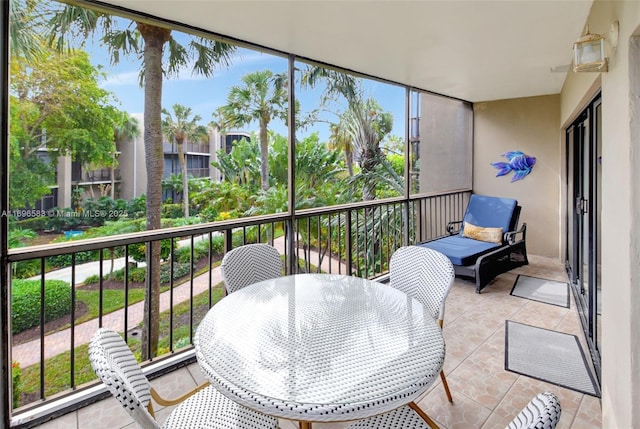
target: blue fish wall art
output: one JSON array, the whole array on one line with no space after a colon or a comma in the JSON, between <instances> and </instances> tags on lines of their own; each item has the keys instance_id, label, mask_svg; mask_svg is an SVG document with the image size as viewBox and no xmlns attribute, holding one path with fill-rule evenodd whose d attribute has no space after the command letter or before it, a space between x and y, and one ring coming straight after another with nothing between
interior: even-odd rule
<instances>
[{"instance_id":1,"label":"blue fish wall art","mask_svg":"<svg viewBox=\"0 0 640 429\"><path fill-rule=\"evenodd\" d=\"M495 177L497 177L505 175L512 171L515 172L510 182L514 182L522 179L528 175L531 171L536 162L536 158L527 155L520 151L511 151L502 155L507 158L509 162L500 162L490 163L493 167L499 170Z\"/></svg>"}]
</instances>

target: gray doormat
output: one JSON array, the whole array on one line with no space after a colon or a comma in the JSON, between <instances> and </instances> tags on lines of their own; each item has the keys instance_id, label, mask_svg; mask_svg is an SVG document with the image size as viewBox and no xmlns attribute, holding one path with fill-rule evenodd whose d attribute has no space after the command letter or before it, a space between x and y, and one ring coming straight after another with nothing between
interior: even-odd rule
<instances>
[{"instance_id":1,"label":"gray doormat","mask_svg":"<svg viewBox=\"0 0 640 429\"><path fill-rule=\"evenodd\" d=\"M518 275L511 291L511 295L554 305L569 308L569 284L556 281L522 275Z\"/></svg>"},{"instance_id":2,"label":"gray doormat","mask_svg":"<svg viewBox=\"0 0 640 429\"><path fill-rule=\"evenodd\" d=\"M578 338L574 335L544 329L507 320L505 338L505 369L509 371L541 380L596 397L600 397L600 390L590 369Z\"/></svg>"}]
</instances>

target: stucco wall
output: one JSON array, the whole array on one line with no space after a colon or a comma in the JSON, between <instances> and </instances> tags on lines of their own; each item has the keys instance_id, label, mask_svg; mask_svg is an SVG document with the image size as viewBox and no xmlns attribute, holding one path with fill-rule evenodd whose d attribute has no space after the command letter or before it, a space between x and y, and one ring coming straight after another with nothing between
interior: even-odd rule
<instances>
[{"instance_id":1,"label":"stucco wall","mask_svg":"<svg viewBox=\"0 0 640 429\"><path fill-rule=\"evenodd\" d=\"M639 34L640 14L640 2L595 1L587 22L592 33L607 34L613 21L618 20L620 29L617 47L614 51L608 41L609 71L601 74L593 73L569 74L561 94L561 120L564 125L584 107L585 101L600 83L602 94L603 165L602 170L602 319L602 386L603 428L633 428L640 427L640 335L640 294L637 282L640 277L640 266L638 259L640 238L637 213L639 204L637 171L640 160L638 139L632 139L632 131L638 136L637 102L631 109L630 81L636 82L640 77L640 61L630 64L630 42L632 34ZM635 42L633 55L640 56L640 47Z\"/></svg>"},{"instance_id":2,"label":"stucco wall","mask_svg":"<svg viewBox=\"0 0 640 429\"><path fill-rule=\"evenodd\" d=\"M527 222L527 249L529 253L560 259L560 195L561 179L561 165L560 100L558 95L543 96L486 102L474 104L474 166L473 189L475 193L514 198L518 200L522 208L520 222ZM501 161L508 162L501 154L517 150L521 151L528 155L536 157L536 163L531 173L522 180L510 183L513 173L500 177L496 177L497 170L489 163Z\"/></svg>"}]
</instances>

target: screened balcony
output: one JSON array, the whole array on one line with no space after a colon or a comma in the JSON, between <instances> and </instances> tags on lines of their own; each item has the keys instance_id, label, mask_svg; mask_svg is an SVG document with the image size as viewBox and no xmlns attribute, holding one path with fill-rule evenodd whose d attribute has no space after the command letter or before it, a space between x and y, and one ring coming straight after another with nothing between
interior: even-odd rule
<instances>
[{"instance_id":1,"label":"screened balcony","mask_svg":"<svg viewBox=\"0 0 640 429\"><path fill-rule=\"evenodd\" d=\"M631 2L520 2L512 4L484 2L377 2L368 9L358 2L341 2L338 8L313 2L249 7L223 2L197 2L198 8L173 9L168 3L112 0L107 4L90 1L73 2L123 19L168 25L174 33L227 42L239 49L249 64L259 58L265 62L250 67L248 72L261 72L264 64L273 75L284 74L288 110L269 125L273 162L266 182L251 164L238 169L238 159L216 159L221 178L270 189L278 204L234 213L232 205L200 214L204 221L163 229L3 250L3 308L9 309L8 288L19 266L30 266L39 285L39 302L46 302L45 285L61 267L52 261L66 260L61 279L74 286L93 276L94 305L89 313L73 309L66 322L47 326L47 312L36 311L37 322L28 334L7 333L3 346L4 379L9 380L11 361L18 361L30 392L13 405L4 400L3 420L13 426L83 427L108 414L101 422L111 427L127 427L131 422L93 377L86 361L86 339L99 326L111 326L124 333L157 385L168 386L203 380L193 359L192 336L202 314L222 296L216 268L224 252L245 242L271 242L280 249L288 273L320 271L346 273L385 281L389 258L395 248L444 235L447 221L460 218L471 192L516 198L523 207L521 222L527 222L530 265L501 276L478 296L469 283L458 279L449 299L444 333L448 345L445 369L451 377L454 405L448 404L437 382L419 403L442 427L502 427L536 392L549 389L560 394L564 416L559 427L633 427L640 419L632 394L640 380L632 359L640 345L632 334L638 315L633 278L637 278L637 214L635 196L637 153L637 69L640 47L632 32L640 23L640 8ZM320 102L323 87L305 86L313 69L358 80L379 103L367 105L377 127L396 137L383 145L389 176L370 185L358 180L322 193L317 183L332 184L338 181L317 178L317 159L301 157L307 147L327 147L344 157L344 177L366 172L366 156L339 152L339 131L319 123L340 125L340 120ZM602 389L603 400L504 371L504 320L526 321L579 336ZM148 264L164 264L158 351L137 338L148 334L140 302L144 289L129 278L145 263L144 250L156 242L164 255ZM508 294L518 273L572 283L570 309L549 309ZM571 73L571 44L584 33L585 24L606 39L609 70L592 73ZM133 199L145 193L142 132L123 148L121 194ZM502 155L516 149L538 158L535 167L522 181L498 176L491 164L505 160ZM198 84L201 93L220 98L213 80ZM242 148L257 157L259 144L254 136ZM116 290L122 297L116 312L106 297ZM3 147L8 147L9 123L3 117ZM123 273L120 283L105 280L114 269ZM10 71L3 71L4 92L10 96L9 80ZM250 200L257 208L257 191L236 201ZM73 286L68 295L72 304L80 300ZM93 261L88 274L82 270L88 254ZM607 286L584 293L586 285L595 284ZM2 178L2 194L8 195L7 176ZM11 398L10 383L4 383L4 397ZM7 23L9 6L5 4L2 22ZM3 63L12 63L5 45ZM611 31L613 20L619 20L618 33ZM174 259L184 263L178 276ZM63 376L51 375L51 368L61 369ZM540 35L540 21L549 29ZM391 123L384 114L394 111ZM58 355L62 364L48 360ZM308 121L315 111L317 122Z\"/></svg>"}]
</instances>

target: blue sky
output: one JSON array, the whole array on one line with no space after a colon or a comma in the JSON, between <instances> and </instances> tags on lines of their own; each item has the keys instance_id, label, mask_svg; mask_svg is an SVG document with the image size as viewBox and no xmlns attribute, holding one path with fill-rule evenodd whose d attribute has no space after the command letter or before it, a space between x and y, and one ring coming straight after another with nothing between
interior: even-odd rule
<instances>
[{"instance_id":1,"label":"blue sky","mask_svg":"<svg viewBox=\"0 0 640 429\"><path fill-rule=\"evenodd\" d=\"M254 71L269 69L275 73L287 71L287 59L246 49L238 49L230 67L216 70L212 79L192 74L190 68L182 69L178 77L164 79L163 86L162 106L170 111L173 104L177 103L190 107L194 113L201 116L203 125L207 124L213 119L212 114L218 107L224 104L231 87L240 83L242 76ZM131 114L142 113L144 104L144 92L138 83L140 63L136 56L122 57L120 63L116 65L110 64L110 58L106 48L95 41L87 47L94 66L101 66L106 77L101 86L114 94L120 104L119 108ZM383 109L392 113L394 118L393 135L404 137L404 88L385 84L365 79L365 89L368 95L376 99ZM321 89L298 91L296 93L304 113L318 106ZM315 125L299 137L312 131L318 131L322 142L328 135L328 125L320 123ZM286 136L286 128L283 123L272 122L270 128ZM174 37L183 42L188 36L174 31ZM327 114L323 116L327 120L335 120L335 115ZM257 129L255 125L245 130L251 132Z\"/></svg>"}]
</instances>

